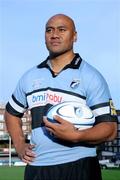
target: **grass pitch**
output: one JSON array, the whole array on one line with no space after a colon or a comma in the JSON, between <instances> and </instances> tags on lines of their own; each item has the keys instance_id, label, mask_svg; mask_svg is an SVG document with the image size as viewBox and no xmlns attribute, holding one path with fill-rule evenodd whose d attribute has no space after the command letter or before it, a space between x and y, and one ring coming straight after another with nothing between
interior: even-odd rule
<instances>
[{"instance_id":1,"label":"grass pitch","mask_svg":"<svg viewBox=\"0 0 120 180\"><path fill-rule=\"evenodd\" d=\"M0 169L0 180L23 180L24 171L24 167L13 167L15 166L9 167L5 166L1 166ZM120 180L120 169L104 169L106 170L102 170L102 174L103 180Z\"/></svg>"},{"instance_id":2,"label":"grass pitch","mask_svg":"<svg viewBox=\"0 0 120 180\"><path fill-rule=\"evenodd\" d=\"M23 179L24 175L23 177L24 171L24 167L16 167L12 166L12 167L5 166L1 166L0 169L0 180L23 180L24 178Z\"/></svg>"},{"instance_id":3,"label":"grass pitch","mask_svg":"<svg viewBox=\"0 0 120 180\"><path fill-rule=\"evenodd\" d=\"M120 180L120 169L119 168L117 169L108 169L102 170L102 174L103 180Z\"/></svg>"}]
</instances>

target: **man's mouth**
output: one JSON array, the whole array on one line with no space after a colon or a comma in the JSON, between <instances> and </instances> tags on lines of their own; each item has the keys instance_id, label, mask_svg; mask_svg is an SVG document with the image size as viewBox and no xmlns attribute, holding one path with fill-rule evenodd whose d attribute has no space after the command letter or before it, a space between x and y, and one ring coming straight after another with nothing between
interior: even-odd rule
<instances>
[{"instance_id":1,"label":"man's mouth","mask_svg":"<svg viewBox=\"0 0 120 180\"><path fill-rule=\"evenodd\" d=\"M53 41L52 40L51 45L56 46L60 45L61 43L57 41Z\"/></svg>"}]
</instances>

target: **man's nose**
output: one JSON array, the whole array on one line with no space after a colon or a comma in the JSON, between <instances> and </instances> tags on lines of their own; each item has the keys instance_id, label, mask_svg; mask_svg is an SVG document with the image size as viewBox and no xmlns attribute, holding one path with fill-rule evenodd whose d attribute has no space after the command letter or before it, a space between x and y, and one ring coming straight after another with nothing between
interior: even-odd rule
<instances>
[{"instance_id":1,"label":"man's nose","mask_svg":"<svg viewBox=\"0 0 120 180\"><path fill-rule=\"evenodd\" d=\"M53 31L52 36L54 38L58 38L59 36L59 31L57 29Z\"/></svg>"}]
</instances>

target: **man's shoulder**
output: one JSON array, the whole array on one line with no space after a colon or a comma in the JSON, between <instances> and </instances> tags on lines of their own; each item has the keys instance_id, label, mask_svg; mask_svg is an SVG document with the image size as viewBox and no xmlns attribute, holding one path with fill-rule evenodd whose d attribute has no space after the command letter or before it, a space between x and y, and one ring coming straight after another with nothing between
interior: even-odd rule
<instances>
[{"instance_id":1,"label":"man's shoulder","mask_svg":"<svg viewBox=\"0 0 120 180\"><path fill-rule=\"evenodd\" d=\"M99 83L106 81L104 77L100 71L95 67L88 63L87 61L83 60L81 66L81 75L84 81L87 82L93 82L95 83L98 82L96 83L101 82Z\"/></svg>"},{"instance_id":2,"label":"man's shoulder","mask_svg":"<svg viewBox=\"0 0 120 180\"><path fill-rule=\"evenodd\" d=\"M22 77L26 77L33 74L33 73L37 72L37 66L34 66L30 68L24 72Z\"/></svg>"},{"instance_id":3,"label":"man's shoulder","mask_svg":"<svg viewBox=\"0 0 120 180\"><path fill-rule=\"evenodd\" d=\"M86 61L84 60L82 60L81 67L80 67L82 72L89 75L94 75L92 74L97 75L101 75L100 71L95 67Z\"/></svg>"}]
</instances>

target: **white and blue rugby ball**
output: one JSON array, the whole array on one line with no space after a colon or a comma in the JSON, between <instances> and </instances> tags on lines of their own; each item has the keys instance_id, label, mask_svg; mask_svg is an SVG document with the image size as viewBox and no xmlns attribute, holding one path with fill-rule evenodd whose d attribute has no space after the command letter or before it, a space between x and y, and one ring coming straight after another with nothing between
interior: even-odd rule
<instances>
[{"instance_id":1,"label":"white and blue rugby ball","mask_svg":"<svg viewBox=\"0 0 120 180\"><path fill-rule=\"evenodd\" d=\"M91 110L88 106L78 102L66 101L68 102L64 102L51 107L48 111L47 114L47 119L51 122L55 123L56 122L54 118L54 115L57 115L65 120L70 122L73 123L76 128L81 129L86 129L92 127L95 121L95 119L94 115Z\"/></svg>"}]
</instances>

